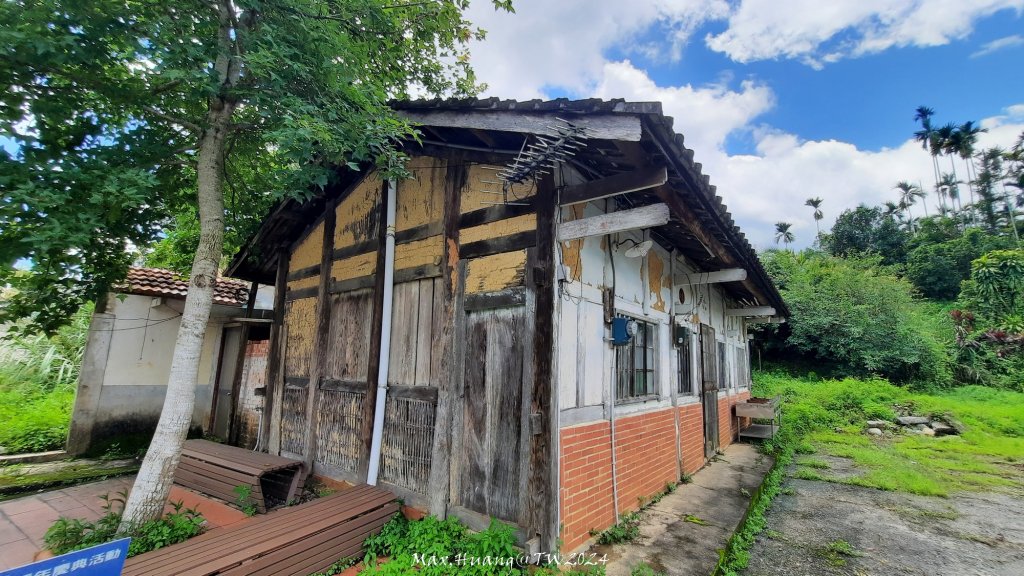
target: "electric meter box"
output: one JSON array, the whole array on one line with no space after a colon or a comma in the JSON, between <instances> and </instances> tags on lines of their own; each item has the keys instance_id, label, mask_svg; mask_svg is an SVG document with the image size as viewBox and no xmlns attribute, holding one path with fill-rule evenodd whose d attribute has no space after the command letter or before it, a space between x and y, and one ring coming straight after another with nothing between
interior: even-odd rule
<instances>
[{"instance_id":1,"label":"electric meter box","mask_svg":"<svg viewBox=\"0 0 1024 576\"><path fill-rule=\"evenodd\" d=\"M637 331L637 325L635 320L623 317L616 317L612 319L612 344L618 346L628 345Z\"/></svg>"}]
</instances>

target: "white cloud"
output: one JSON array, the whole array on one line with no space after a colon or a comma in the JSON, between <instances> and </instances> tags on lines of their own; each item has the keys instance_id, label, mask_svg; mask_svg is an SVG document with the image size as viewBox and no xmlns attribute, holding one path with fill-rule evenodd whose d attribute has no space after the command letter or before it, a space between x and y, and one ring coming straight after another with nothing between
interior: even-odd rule
<instances>
[{"instance_id":1,"label":"white cloud","mask_svg":"<svg viewBox=\"0 0 1024 576\"><path fill-rule=\"evenodd\" d=\"M741 82L739 91L730 90L725 83L698 87L688 85L664 87L657 86L644 71L637 68L628 61L605 63L602 72L602 79L593 92L594 97L607 98L622 98L635 101L658 101L662 103L665 114L674 117L674 129L684 135L687 146L695 151L697 161L703 162L705 156L711 157L711 151L721 151L726 137L733 132L745 128L755 118L771 108L775 101L773 92L765 85L749 80Z\"/></svg>"},{"instance_id":2,"label":"white cloud","mask_svg":"<svg viewBox=\"0 0 1024 576\"><path fill-rule=\"evenodd\" d=\"M994 40L984 44L975 52L971 54L970 58L977 58L1002 50L1020 46L1024 46L1024 37L1017 35L1013 35Z\"/></svg>"},{"instance_id":3,"label":"white cloud","mask_svg":"<svg viewBox=\"0 0 1024 576\"><path fill-rule=\"evenodd\" d=\"M652 57L677 58L696 27L707 21L725 17L729 8L724 0L560 0L556 2L537 0L520 0L514 3L515 14L494 11L490 2L473 2L467 14L470 20L487 31L486 41L471 46L473 64L478 76L490 86L486 94L519 99L544 97L551 87L556 86L577 94L588 94L601 77L606 62L605 52L612 48ZM639 44L637 39L656 25L664 29L663 42Z\"/></svg>"},{"instance_id":4,"label":"white cloud","mask_svg":"<svg viewBox=\"0 0 1024 576\"><path fill-rule=\"evenodd\" d=\"M893 47L926 47L943 45L966 37L971 33L976 21L1004 9L1024 10L1024 0L827 0L741 0L729 14L726 30L718 34L709 34L705 40L711 49L724 53L735 61L742 62L780 58L799 59L817 68L844 58L880 52Z\"/></svg>"},{"instance_id":5,"label":"white cloud","mask_svg":"<svg viewBox=\"0 0 1024 576\"><path fill-rule=\"evenodd\" d=\"M894 184L901 180L918 183L928 192L934 184L931 157L911 138L898 147L872 151L860 150L852 144L833 140L819 141L802 141L792 134L768 131L757 133L757 155L724 156L722 165L710 178L753 244L763 248L772 246L773 224L778 221L793 222L797 247L811 245L816 233L811 210L803 205L807 197L820 196L824 201L823 230L827 230L842 211L862 203L878 205L887 200L895 201ZM989 130L978 137L977 149L995 146L1010 147L1024 130L1024 105L1007 107L1007 114L984 119L981 124ZM928 195L924 206L919 203L910 210L917 216L923 215L925 207L933 214L937 203L934 195ZM940 169L948 171L948 157L940 160ZM962 172L963 164L957 159L957 168Z\"/></svg>"}]
</instances>

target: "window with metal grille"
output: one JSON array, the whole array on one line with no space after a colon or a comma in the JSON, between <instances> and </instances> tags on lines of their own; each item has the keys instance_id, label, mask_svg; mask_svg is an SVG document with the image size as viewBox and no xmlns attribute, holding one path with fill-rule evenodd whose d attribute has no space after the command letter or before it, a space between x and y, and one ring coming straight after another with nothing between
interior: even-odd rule
<instances>
[{"instance_id":1,"label":"window with metal grille","mask_svg":"<svg viewBox=\"0 0 1024 576\"><path fill-rule=\"evenodd\" d=\"M617 347L616 362L616 401L627 401L651 397L656 394L655 364L656 328L654 324L635 319L637 326L637 331L630 344Z\"/></svg>"},{"instance_id":2,"label":"window with metal grille","mask_svg":"<svg viewBox=\"0 0 1024 576\"><path fill-rule=\"evenodd\" d=\"M726 389L728 386L728 375L729 371L726 362L726 346L724 342L718 342L717 345L719 369L718 370L718 389Z\"/></svg>"},{"instance_id":3,"label":"window with metal grille","mask_svg":"<svg viewBox=\"0 0 1024 576\"><path fill-rule=\"evenodd\" d=\"M677 375L677 393L683 395L690 395L695 393L693 381L692 348L692 339L689 330L685 330L684 334L681 339L677 344L677 364L678 368Z\"/></svg>"}]
</instances>

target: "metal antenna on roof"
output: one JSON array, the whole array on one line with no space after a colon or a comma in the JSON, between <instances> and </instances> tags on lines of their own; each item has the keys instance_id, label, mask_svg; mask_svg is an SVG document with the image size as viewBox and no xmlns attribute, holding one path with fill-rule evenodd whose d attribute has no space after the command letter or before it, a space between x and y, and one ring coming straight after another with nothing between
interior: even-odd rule
<instances>
[{"instance_id":1,"label":"metal antenna on roof","mask_svg":"<svg viewBox=\"0 0 1024 576\"><path fill-rule=\"evenodd\" d=\"M508 186L523 183L540 175L550 173L558 164L567 160L583 146L583 142L588 136L586 128L561 118L556 118L558 124L548 126L552 134L537 134L535 143L527 145L524 140L524 147L514 161L496 174Z\"/></svg>"}]
</instances>

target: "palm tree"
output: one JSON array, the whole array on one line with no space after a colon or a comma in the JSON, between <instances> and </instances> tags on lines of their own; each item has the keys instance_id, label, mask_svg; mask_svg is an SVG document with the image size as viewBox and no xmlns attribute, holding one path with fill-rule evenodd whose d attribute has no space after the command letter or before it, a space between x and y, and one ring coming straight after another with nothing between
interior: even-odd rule
<instances>
[{"instance_id":1,"label":"palm tree","mask_svg":"<svg viewBox=\"0 0 1024 576\"><path fill-rule=\"evenodd\" d=\"M917 185L911 184L905 181L899 181L894 188L900 190L900 204L906 212L907 219L912 231L914 219L909 210L909 207L915 204L918 198L922 198L926 195Z\"/></svg>"},{"instance_id":2,"label":"palm tree","mask_svg":"<svg viewBox=\"0 0 1024 576\"><path fill-rule=\"evenodd\" d=\"M940 178L938 186L943 191L945 195L949 197L954 219L960 220L959 216L962 210L962 203L960 199L958 186L961 182L957 180L954 174L947 173L943 173ZM959 210L957 207L959 204Z\"/></svg>"},{"instance_id":3,"label":"palm tree","mask_svg":"<svg viewBox=\"0 0 1024 576\"><path fill-rule=\"evenodd\" d=\"M779 222L775 224L776 229L775 238L775 242L777 245L780 241L784 243L788 249L789 244L793 242L795 238L791 230L792 224L785 222Z\"/></svg>"},{"instance_id":4,"label":"palm tree","mask_svg":"<svg viewBox=\"0 0 1024 576\"><path fill-rule=\"evenodd\" d=\"M956 151L964 162L967 170L967 181L969 188L971 212L971 219L974 224L977 225L974 207L975 203L974 190L974 182L977 178L977 170L974 164L974 147L977 142L977 138L980 133L987 132L987 129L975 125L974 121L967 121L959 126L958 130L957 149Z\"/></svg>"},{"instance_id":5,"label":"palm tree","mask_svg":"<svg viewBox=\"0 0 1024 576\"><path fill-rule=\"evenodd\" d=\"M815 197L806 199L805 206L812 207L816 228L816 239L820 241L820 226L819 222L823 219L823 213L820 207L821 207L823 200L819 197Z\"/></svg>"},{"instance_id":6,"label":"palm tree","mask_svg":"<svg viewBox=\"0 0 1024 576\"><path fill-rule=\"evenodd\" d=\"M915 139L921 143L923 149L927 151L931 154L933 162L933 174L940 207L944 211L945 207L944 200L938 188L939 172L937 157L938 153L934 145L935 135L935 131L931 124L931 118L934 114L934 110L925 106L920 106L916 109L914 120L921 123L922 128L914 133Z\"/></svg>"},{"instance_id":7,"label":"palm tree","mask_svg":"<svg viewBox=\"0 0 1024 576\"><path fill-rule=\"evenodd\" d=\"M896 219L902 209L900 205L894 202L890 201L885 201L884 204L883 217L891 218Z\"/></svg>"}]
</instances>

